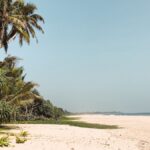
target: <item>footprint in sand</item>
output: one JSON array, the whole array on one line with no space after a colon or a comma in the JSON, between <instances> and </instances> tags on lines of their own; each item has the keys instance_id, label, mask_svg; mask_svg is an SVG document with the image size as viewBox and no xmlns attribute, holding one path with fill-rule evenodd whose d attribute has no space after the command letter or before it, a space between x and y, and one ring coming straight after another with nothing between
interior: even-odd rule
<instances>
[{"instance_id":1,"label":"footprint in sand","mask_svg":"<svg viewBox=\"0 0 150 150\"><path fill-rule=\"evenodd\" d=\"M140 142L139 140L138 146L140 150L150 150L150 143L146 141L142 140Z\"/></svg>"}]
</instances>

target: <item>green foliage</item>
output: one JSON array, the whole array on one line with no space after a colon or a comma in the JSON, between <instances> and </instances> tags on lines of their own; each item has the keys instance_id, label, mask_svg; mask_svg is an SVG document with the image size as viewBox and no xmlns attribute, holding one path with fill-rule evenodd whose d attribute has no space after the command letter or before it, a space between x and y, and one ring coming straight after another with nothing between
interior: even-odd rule
<instances>
[{"instance_id":1,"label":"green foliage","mask_svg":"<svg viewBox=\"0 0 150 150\"><path fill-rule=\"evenodd\" d=\"M87 128L102 129L118 129L119 127L115 125L111 125L99 124L90 123L79 121L77 120L80 118L72 117L73 118L69 117L63 117L57 120L53 119L45 120L38 120L22 121L17 122L20 124L50 124L65 125L75 126L78 127Z\"/></svg>"},{"instance_id":2,"label":"green foliage","mask_svg":"<svg viewBox=\"0 0 150 150\"><path fill-rule=\"evenodd\" d=\"M11 39L15 39L16 36L18 36L20 45L22 45L24 41L28 43L30 43L30 38L36 38L37 40L35 29L37 29L40 31L44 32L42 28L39 23L39 21L42 22L40 21L44 22L44 20L40 15L35 13L36 9L37 9L35 5L30 3L25 3L24 0L1 0L0 3L0 26L0 47L4 47L6 52L8 48L8 43Z\"/></svg>"},{"instance_id":3,"label":"green foliage","mask_svg":"<svg viewBox=\"0 0 150 150\"><path fill-rule=\"evenodd\" d=\"M8 132L8 130L13 129L19 128L15 126L10 126L10 125L8 126L1 126L0 129L0 134L7 135L5 136L0 137L0 147L8 147L10 144L10 139L14 139L15 137L16 143L19 143L17 144L25 143L27 140L27 136L30 134L26 131L22 131L24 130L20 131L20 133L16 134L17 133ZM9 138L10 137L12 138Z\"/></svg>"},{"instance_id":4,"label":"green foliage","mask_svg":"<svg viewBox=\"0 0 150 150\"><path fill-rule=\"evenodd\" d=\"M1 137L0 140L0 147L8 147L10 143L9 141L9 137L7 136L3 136L5 137Z\"/></svg>"},{"instance_id":5,"label":"green foliage","mask_svg":"<svg viewBox=\"0 0 150 150\"><path fill-rule=\"evenodd\" d=\"M20 102L25 103L27 99L28 100L33 98L37 96L32 93L32 89L37 85L31 82L25 82L24 79L23 68L21 67L16 67L16 63L18 59L17 58L12 56L9 56L5 58L4 61L0 62L0 69L2 73L3 71L3 75L0 75L0 83L1 81L0 88L0 99L8 102L9 104L14 105L16 106L20 104Z\"/></svg>"},{"instance_id":6,"label":"green foliage","mask_svg":"<svg viewBox=\"0 0 150 150\"><path fill-rule=\"evenodd\" d=\"M88 128L103 129L116 129L119 128L115 125L110 125L100 124L88 123L80 121L74 121L68 120L64 120L60 123L62 124L66 124L71 126L75 126L79 127Z\"/></svg>"},{"instance_id":7,"label":"green foliage","mask_svg":"<svg viewBox=\"0 0 150 150\"><path fill-rule=\"evenodd\" d=\"M34 111L33 109L33 114L36 116L42 116L48 118L52 118L53 116L54 111L54 107L50 101L48 99L47 101L43 99L40 100L42 101L36 101L35 100L34 105L37 105L37 107L35 107Z\"/></svg>"},{"instance_id":8,"label":"green foliage","mask_svg":"<svg viewBox=\"0 0 150 150\"><path fill-rule=\"evenodd\" d=\"M60 108L54 107L50 101L48 100L44 100L44 99L34 87L38 84L36 84L32 82L27 82L23 79L25 79L24 71L23 67L16 67L16 63L19 59L13 56L9 56L4 59L4 60L0 62L0 102L3 102L0 106L1 110L0 111L1 118L0 116L0 123L4 123L9 121L11 119L10 118L15 121L18 120L26 120L46 118L53 118L57 119L61 117L64 111ZM9 108L8 106L12 107L9 111L8 107ZM5 107L2 106L5 105Z\"/></svg>"},{"instance_id":9,"label":"green foliage","mask_svg":"<svg viewBox=\"0 0 150 150\"><path fill-rule=\"evenodd\" d=\"M16 136L16 143L21 144L21 143L25 143L27 140L27 138L26 137L30 134L26 131L22 131L17 135Z\"/></svg>"},{"instance_id":10,"label":"green foliage","mask_svg":"<svg viewBox=\"0 0 150 150\"><path fill-rule=\"evenodd\" d=\"M55 120L58 120L61 116L62 118L62 116L64 113L62 108L60 108L54 107L54 116Z\"/></svg>"},{"instance_id":11,"label":"green foliage","mask_svg":"<svg viewBox=\"0 0 150 150\"><path fill-rule=\"evenodd\" d=\"M9 106L11 106L11 111L6 107L4 107L2 108L0 113L4 112L8 115L1 115L0 119L1 123L5 122L10 119L10 113L12 119L15 120L19 117L20 113L18 112L20 107L21 106L25 107L29 104L32 103L35 98L37 99L40 97L32 92L32 91L34 87L37 85L31 82L25 82L24 80L25 76L23 73L23 68L21 67L16 67L17 58L12 56L9 56L4 59L5 60L0 62L0 102L2 102L2 105ZM7 120L4 118L8 118Z\"/></svg>"},{"instance_id":12,"label":"green foliage","mask_svg":"<svg viewBox=\"0 0 150 150\"><path fill-rule=\"evenodd\" d=\"M19 144L25 143L27 140L26 138L22 137L16 136L16 143Z\"/></svg>"},{"instance_id":13,"label":"green foliage","mask_svg":"<svg viewBox=\"0 0 150 150\"><path fill-rule=\"evenodd\" d=\"M3 102L6 104L0 104L0 123L4 123L10 121L11 118L13 121L20 120L27 120L39 118L50 118L55 117L56 119L60 117L62 112L51 104L51 102L44 100L36 90L33 90L37 84L31 82L27 82L24 80L26 75L22 72L24 71L23 67L16 67L16 63L19 59L12 56L7 56L4 60L0 62L0 103ZM35 5L30 3L27 3L23 0L0 0L0 48L4 48L7 53L8 45L11 39L15 39L18 37L20 45L22 45L24 41L30 43L31 37L37 39L35 29L44 32L42 28L39 23L40 22L44 23L44 19L39 14L35 13L37 9ZM9 106L11 106L11 110L9 110Z\"/></svg>"},{"instance_id":14,"label":"green foliage","mask_svg":"<svg viewBox=\"0 0 150 150\"><path fill-rule=\"evenodd\" d=\"M11 109L9 105L4 101L0 101L0 123L5 123L10 122L11 118Z\"/></svg>"},{"instance_id":15,"label":"green foliage","mask_svg":"<svg viewBox=\"0 0 150 150\"><path fill-rule=\"evenodd\" d=\"M30 134L26 131L21 131L19 135L22 137L26 137Z\"/></svg>"}]
</instances>

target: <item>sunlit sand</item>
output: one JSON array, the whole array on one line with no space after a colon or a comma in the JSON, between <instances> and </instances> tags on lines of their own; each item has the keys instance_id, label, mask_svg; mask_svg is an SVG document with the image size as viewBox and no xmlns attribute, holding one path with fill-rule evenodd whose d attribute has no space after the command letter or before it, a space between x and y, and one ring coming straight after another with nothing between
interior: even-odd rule
<instances>
[{"instance_id":1,"label":"sunlit sand","mask_svg":"<svg viewBox=\"0 0 150 150\"><path fill-rule=\"evenodd\" d=\"M11 146L8 148L2 148L0 149L7 150L63 150L150 150L150 117L146 116L115 116L111 115L107 116L101 115L79 115L80 120L92 123L96 123L112 125L119 125L120 129L93 129L74 127L66 125L19 125L20 128L29 132L30 134L29 139L26 143L22 144L18 144L16 145L12 143L15 146Z\"/></svg>"}]
</instances>

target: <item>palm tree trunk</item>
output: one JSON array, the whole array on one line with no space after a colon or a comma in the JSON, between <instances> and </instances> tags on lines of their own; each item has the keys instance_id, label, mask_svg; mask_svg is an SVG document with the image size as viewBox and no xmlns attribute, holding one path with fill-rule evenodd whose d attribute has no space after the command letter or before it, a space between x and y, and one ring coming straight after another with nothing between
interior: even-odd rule
<instances>
[{"instance_id":1,"label":"palm tree trunk","mask_svg":"<svg viewBox=\"0 0 150 150\"><path fill-rule=\"evenodd\" d=\"M7 5L8 1L6 0L4 1L3 2L3 13L2 11L3 16L2 14L3 17L1 21L0 31L1 29L0 34L0 46L3 47L3 43L5 30L5 21L6 17L5 19L7 9Z\"/></svg>"}]
</instances>

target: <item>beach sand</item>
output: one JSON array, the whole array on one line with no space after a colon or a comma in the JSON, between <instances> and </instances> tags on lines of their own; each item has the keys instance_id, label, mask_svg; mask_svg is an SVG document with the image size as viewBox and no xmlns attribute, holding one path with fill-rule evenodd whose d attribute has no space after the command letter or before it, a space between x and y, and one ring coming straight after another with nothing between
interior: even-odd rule
<instances>
[{"instance_id":1,"label":"beach sand","mask_svg":"<svg viewBox=\"0 0 150 150\"><path fill-rule=\"evenodd\" d=\"M101 115L80 115L74 117L80 117L80 120L92 123L96 123L112 125L117 125L122 128L113 130L107 129L93 129L74 127L66 125L17 125L22 129L30 133L29 139L26 143L22 144L15 144L15 142L12 142L11 146L7 148L0 148L4 150L150 150L150 117L146 116L121 116L107 115L109 116Z\"/></svg>"}]
</instances>

